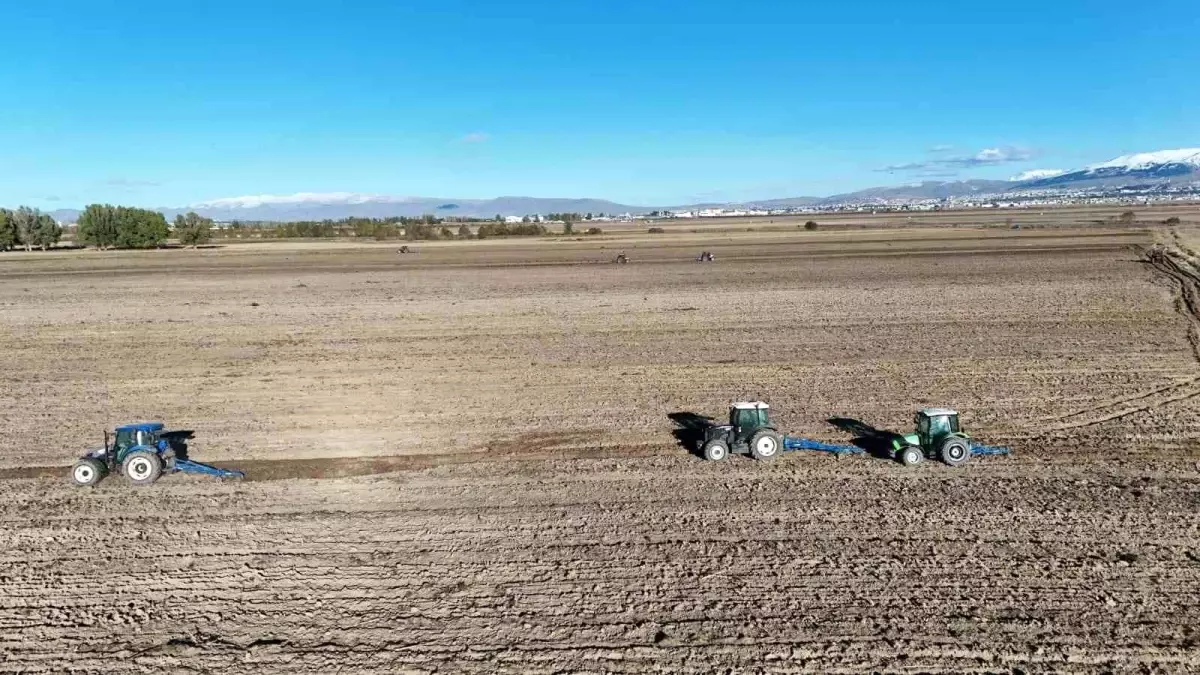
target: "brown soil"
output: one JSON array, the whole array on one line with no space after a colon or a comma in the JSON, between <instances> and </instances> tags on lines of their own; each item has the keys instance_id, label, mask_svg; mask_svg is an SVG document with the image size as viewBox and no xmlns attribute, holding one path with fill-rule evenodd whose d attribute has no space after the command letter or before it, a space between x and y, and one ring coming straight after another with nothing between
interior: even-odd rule
<instances>
[{"instance_id":1,"label":"brown soil","mask_svg":"<svg viewBox=\"0 0 1200 675\"><path fill-rule=\"evenodd\" d=\"M213 250L0 256L0 524L0 672L479 672L946 671L1184 671L1200 669L1200 369L1190 340L1196 267L1181 244L1158 270L1140 259L1147 232L1091 230L1084 232L946 230L831 234L754 233L596 242L500 242L424 246L404 257L391 246L236 246ZM721 415L730 399L768 399L782 428L826 441L849 440L826 420L837 415L900 430L923 405L957 406L974 436L1015 448L1014 457L975 460L963 468L798 453L770 462L703 463L673 439L670 412ZM140 489L111 477L93 490L69 486L65 466L107 426L137 418L193 430L192 458L247 470L243 483L177 475ZM698 250L714 250L716 263L694 263ZM606 264L620 249L631 255L630 265Z\"/></svg>"}]
</instances>

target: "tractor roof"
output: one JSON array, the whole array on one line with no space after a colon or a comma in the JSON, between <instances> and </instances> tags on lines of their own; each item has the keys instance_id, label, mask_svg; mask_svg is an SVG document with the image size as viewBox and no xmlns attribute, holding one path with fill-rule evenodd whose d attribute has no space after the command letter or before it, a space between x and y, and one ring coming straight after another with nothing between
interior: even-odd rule
<instances>
[{"instance_id":1,"label":"tractor roof","mask_svg":"<svg viewBox=\"0 0 1200 675\"><path fill-rule=\"evenodd\" d=\"M930 417L950 415L958 415L957 411L948 408L940 407L934 407L921 410L920 414Z\"/></svg>"},{"instance_id":2,"label":"tractor roof","mask_svg":"<svg viewBox=\"0 0 1200 675\"><path fill-rule=\"evenodd\" d=\"M736 402L730 405L733 409L767 409L770 407L767 403L759 401L755 401L753 402Z\"/></svg>"},{"instance_id":3,"label":"tractor roof","mask_svg":"<svg viewBox=\"0 0 1200 675\"><path fill-rule=\"evenodd\" d=\"M135 431L152 432L161 431L164 427L163 423L157 422L140 422L136 423L132 423L116 427L116 431Z\"/></svg>"}]
</instances>

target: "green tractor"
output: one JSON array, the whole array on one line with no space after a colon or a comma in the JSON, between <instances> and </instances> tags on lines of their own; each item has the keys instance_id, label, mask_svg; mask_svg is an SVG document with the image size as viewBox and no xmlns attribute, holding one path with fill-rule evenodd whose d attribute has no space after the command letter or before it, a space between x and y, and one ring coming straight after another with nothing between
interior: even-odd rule
<instances>
[{"instance_id":1,"label":"green tractor","mask_svg":"<svg viewBox=\"0 0 1200 675\"><path fill-rule=\"evenodd\" d=\"M958 414L955 410L944 408L927 408L917 412L914 419L916 430L914 434L896 435L892 442L895 457L906 466L918 464L927 457L936 458L951 466L958 467L966 463L972 454L971 444L969 436L961 431Z\"/></svg>"}]
</instances>

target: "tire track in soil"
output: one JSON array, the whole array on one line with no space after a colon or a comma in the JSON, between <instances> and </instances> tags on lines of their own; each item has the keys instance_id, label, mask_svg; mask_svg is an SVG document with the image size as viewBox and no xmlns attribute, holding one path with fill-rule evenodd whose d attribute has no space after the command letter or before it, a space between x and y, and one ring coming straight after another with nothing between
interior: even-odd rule
<instances>
[{"instance_id":1,"label":"tire track in soil","mask_svg":"<svg viewBox=\"0 0 1200 675\"><path fill-rule=\"evenodd\" d=\"M482 462L603 459L661 456L682 453L678 445L671 443L632 445L625 443L619 446L593 443L603 433L598 430L566 432L541 432L493 442L483 449L450 453L353 457L262 459L231 460L208 463L214 467L244 471L246 482L298 479L331 479L430 469L437 467ZM0 469L0 480L66 478L69 474L70 466L31 466ZM587 441L591 444L578 444Z\"/></svg>"},{"instance_id":2,"label":"tire track in soil","mask_svg":"<svg viewBox=\"0 0 1200 675\"><path fill-rule=\"evenodd\" d=\"M1060 422L1088 414L1087 419L1076 422L1061 423L1032 434L1028 438L1039 438L1050 433L1085 428L1120 419L1149 410L1200 396L1200 375L1184 382L1102 404L1047 421ZM1195 359L1200 365L1200 275L1189 269L1186 262L1181 263L1169 249L1157 260L1149 256L1143 247L1135 247L1146 258L1145 263L1170 280L1179 293L1176 303L1176 310L1189 320L1188 338ZM1153 399L1141 405L1128 407L1130 403L1165 394L1173 394L1183 392L1160 399ZM1174 237L1178 242L1178 234L1173 232Z\"/></svg>"}]
</instances>

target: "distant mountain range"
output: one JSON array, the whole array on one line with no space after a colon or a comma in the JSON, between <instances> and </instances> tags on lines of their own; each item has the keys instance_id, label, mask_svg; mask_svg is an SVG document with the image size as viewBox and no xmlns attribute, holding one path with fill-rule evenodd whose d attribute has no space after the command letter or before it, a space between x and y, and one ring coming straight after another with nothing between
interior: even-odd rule
<instances>
[{"instance_id":1,"label":"distant mountain range","mask_svg":"<svg viewBox=\"0 0 1200 675\"><path fill-rule=\"evenodd\" d=\"M491 199L467 199L404 197L355 193L300 193L291 195L258 195L219 199L181 207L158 209L171 221L177 214L193 211L219 221L285 221L339 219L347 217L448 216L483 217L572 212L576 213L637 214L666 210L681 210L735 206L730 203L697 204L678 206L640 206L586 198L573 199L508 196ZM798 197L744 202L735 205L768 209L813 207L954 198L1034 191L1061 192L1139 187L1159 187L1194 185L1200 188L1200 147L1125 155L1075 171L1040 169L1025 172L1009 180L926 181L897 186L879 187L826 197ZM63 209L50 212L60 222L75 222L79 210Z\"/></svg>"}]
</instances>

